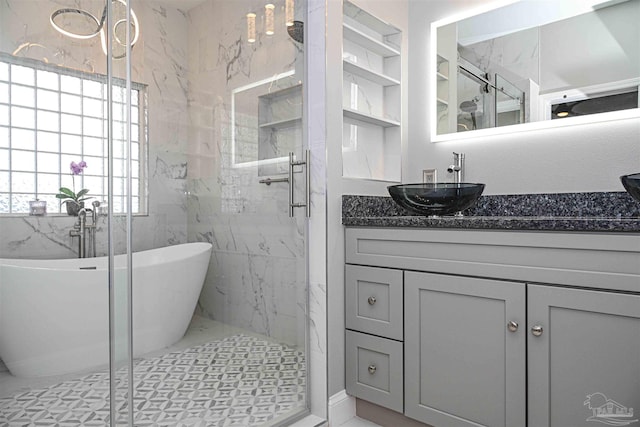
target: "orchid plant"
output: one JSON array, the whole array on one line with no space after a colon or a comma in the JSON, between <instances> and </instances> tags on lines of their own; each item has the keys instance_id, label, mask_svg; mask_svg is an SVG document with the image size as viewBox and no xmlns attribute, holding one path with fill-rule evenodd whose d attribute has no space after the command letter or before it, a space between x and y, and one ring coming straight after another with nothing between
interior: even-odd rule
<instances>
[{"instance_id":1,"label":"orchid plant","mask_svg":"<svg viewBox=\"0 0 640 427\"><path fill-rule=\"evenodd\" d=\"M89 199L89 197L83 197L90 191L87 189L83 189L75 193L75 176L82 174L84 169L87 167L87 163L85 161L81 161L77 163L73 161L70 164L70 169L72 178L73 186L73 190L65 187L61 187L58 194L56 194L56 198L63 200L62 204L66 203L73 202L79 206L82 201Z\"/></svg>"}]
</instances>

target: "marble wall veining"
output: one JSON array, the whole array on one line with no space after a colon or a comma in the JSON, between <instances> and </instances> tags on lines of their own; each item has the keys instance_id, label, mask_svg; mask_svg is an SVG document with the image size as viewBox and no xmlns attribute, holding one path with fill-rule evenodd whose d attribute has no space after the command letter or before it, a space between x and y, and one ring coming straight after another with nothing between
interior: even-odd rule
<instances>
[{"instance_id":1,"label":"marble wall veining","mask_svg":"<svg viewBox=\"0 0 640 427\"><path fill-rule=\"evenodd\" d=\"M461 56L483 70L491 72L509 73L506 77L513 79L521 79L530 78L538 84L540 80L539 71L539 28L533 28L465 46L459 46Z\"/></svg>"},{"instance_id":2,"label":"marble wall veining","mask_svg":"<svg viewBox=\"0 0 640 427\"><path fill-rule=\"evenodd\" d=\"M282 172L282 169L264 169L256 162L264 152L259 148L257 127L260 97L279 87L286 87L302 79L302 48L286 34L283 15L284 1L276 1L275 35L266 37L263 26L264 4L254 0L232 2L211 0L189 10L188 53L189 109L188 236L190 241L210 241L214 246L210 267L198 306L201 313L213 319L255 331L295 345L303 345L305 334L306 296L305 244L306 226L303 218L288 218L288 187L286 183L260 184L259 179L267 177L266 172ZM257 14L257 39L255 43L247 43L246 13L251 11ZM259 82L290 71L295 74L291 78L243 90ZM302 196L303 177L297 181L296 193ZM283 113L280 105L275 114ZM302 132L292 132L300 137Z\"/></svg>"},{"instance_id":3,"label":"marble wall veining","mask_svg":"<svg viewBox=\"0 0 640 427\"><path fill-rule=\"evenodd\" d=\"M187 242L187 201L186 196L187 154L187 71L185 67L187 50L187 18L185 12L149 1L134 1L133 6L140 22L141 36L132 53L132 80L147 85L148 111L148 215L133 217L133 250L140 250ZM49 62L62 66L106 75L106 57L101 50L99 37L87 40L74 40L55 31L49 23L49 17L53 11L63 7L82 7L99 16L105 2L90 0L53 0L45 2L38 0L4 0L0 5L0 51L11 53L19 49L16 55ZM75 221L73 217L51 215L43 217L0 217L0 258L65 258L77 256L77 241L72 241L69 232ZM126 224L124 218L116 217L113 221L116 253L123 252L126 247ZM103 256L107 251L107 228L105 218L100 218L97 233L97 253ZM124 61L114 61L114 75L124 77Z\"/></svg>"}]
</instances>

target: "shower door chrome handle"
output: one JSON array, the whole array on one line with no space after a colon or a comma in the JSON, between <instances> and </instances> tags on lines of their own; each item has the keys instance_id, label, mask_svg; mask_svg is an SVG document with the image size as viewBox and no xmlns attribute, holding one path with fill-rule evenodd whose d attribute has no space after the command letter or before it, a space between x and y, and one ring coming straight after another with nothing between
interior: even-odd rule
<instances>
[{"instance_id":1,"label":"shower door chrome handle","mask_svg":"<svg viewBox=\"0 0 640 427\"><path fill-rule=\"evenodd\" d=\"M290 151L289 155L288 172L288 180L287 180L289 187L289 203L288 201L289 209L289 216L292 217L294 216L294 205L293 207L294 199L294 165L293 167L294 159L294 153Z\"/></svg>"},{"instance_id":2,"label":"shower door chrome handle","mask_svg":"<svg viewBox=\"0 0 640 427\"><path fill-rule=\"evenodd\" d=\"M294 217L294 208L305 207L305 216L310 218L310 151L305 149L304 156L304 160L295 160L293 151L289 153L289 167L288 171L289 193L289 217ZM294 170L295 166L303 166L305 169L305 202L303 203L295 202L294 197L295 185L294 176L295 172Z\"/></svg>"},{"instance_id":3,"label":"shower door chrome handle","mask_svg":"<svg viewBox=\"0 0 640 427\"><path fill-rule=\"evenodd\" d=\"M310 162L311 156L310 151L308 148L305 152L305 211L305 215L308 219L310 217L311 207L310 203L311 195L311 188L310 184L311 176Z\"/></svg>"}]
</instances>

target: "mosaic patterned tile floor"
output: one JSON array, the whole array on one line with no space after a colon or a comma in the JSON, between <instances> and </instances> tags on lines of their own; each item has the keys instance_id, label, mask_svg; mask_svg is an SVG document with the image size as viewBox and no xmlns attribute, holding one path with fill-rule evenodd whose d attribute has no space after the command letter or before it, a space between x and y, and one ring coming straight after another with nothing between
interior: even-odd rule
<instances>
[{"instance_id":1,"label":"mosaic patterned tile floor","mask_svg":"<svg viewBox=\"0 0 640 427\"><path fill-rule=\"evenodd\" d=\"M303 352L281 344L273 343L254 337L240 334L177 352L136 362L134 370L135 393L134 400L134 423L136 427L149 426L245 426L258 426L293 409L303 407L305 399L305 364ZM0 426L14 427L41 426L70 426L103 427L109 424L109 376L105 371L44 388L31 390L0 400ZM120 394L117 401L123 401L124 395ZM126 389L125 383L118 389Z\"/></svg>"}]
</instances>

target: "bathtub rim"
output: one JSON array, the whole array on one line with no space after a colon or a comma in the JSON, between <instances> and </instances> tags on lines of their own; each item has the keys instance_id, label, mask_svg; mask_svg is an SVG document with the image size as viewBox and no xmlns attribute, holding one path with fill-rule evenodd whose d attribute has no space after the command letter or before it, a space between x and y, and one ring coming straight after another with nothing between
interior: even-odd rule
<instances>
[{"instance_id":1,"label":"bathtub rim","mask_svg":"<svg viewBox=\"0 0 640 427\"><path fill-rule=\"evenodd\" d=\"M41 270L64 271L74 272L79 271L107 271L108 267L108 256L99 256L101 257L83 258L64 258L44 259L0 258L0 269L5 268L36 269ZM133 252L133 261L140 263L136 267L142 267L153 265L153 256L162 253L165 255L161 262L171 262L183 260L212 250L213 246L210 242L190 242L137 251ZM124 263L127 254L119 254L114 257L116 262ZM114 269L119 270L125 269L127 265L116 265ZM98 268L86 268L94 266Z\"/></svg>"}]
</instances>

